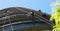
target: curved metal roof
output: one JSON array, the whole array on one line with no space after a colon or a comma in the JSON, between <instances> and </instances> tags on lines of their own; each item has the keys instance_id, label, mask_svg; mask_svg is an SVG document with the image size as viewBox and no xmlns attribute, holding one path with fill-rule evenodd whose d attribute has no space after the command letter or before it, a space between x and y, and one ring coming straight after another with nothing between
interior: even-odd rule
<instances>
[{"instance_id":1,"label":"curved metal roof","mask_svg":"<svg viewBox=\"0 0 60 31\"><path fill-rule=\"evenodd\" d=\"M52 23L49 23L50 21L49 21L49 17L51 16L47 14L45 14L43 12L35 11L36 10L28 9L28 8L23 8L23 7L11 7L11 8L2 9L2 10L0 10L0 28L1 30L4 29L4 30L7 30L7 29L4 28L8 28L8 30L10 30L11 31L11 29L10 28L12 28L13 29L12 27L14 27L15 28L15 30L18 30L18 28L15 28L16 27L18 26L19 27L20 26L23 26L21 29L19 28L19 30L22 30L23 27L26 27L27 28L27 27L30 27L30 28L34 26L33 24L35 24L35 27L41 27L41 23L43 26L44 27L43 23L46 25L45 27L47 27L47 30L50 27L51 28L52 26L49 25L52 25ZM34 16L31 15L31 12L34 12ZM39 23L40 25L38 25L36 26L37 23ZM19 24L19 25L15 25L15 24ZM30 27L30 25L32 26ZM33 23L33 24L30 23ZM42 29L42 28L39 28ZM26 26L28 26L26 27ZM24 29L26 29L24 28ZM43 22L42 21L43 21ZM29 24L30 24L30 25ZM47 25L48 25L48 26ZM11 27L10 27L11 26ZM10 27L10 28L9 28ZM34 28L33 28L34 29ZM45 29L46 29L46 28Z\"/></svg>"}]
</instances>

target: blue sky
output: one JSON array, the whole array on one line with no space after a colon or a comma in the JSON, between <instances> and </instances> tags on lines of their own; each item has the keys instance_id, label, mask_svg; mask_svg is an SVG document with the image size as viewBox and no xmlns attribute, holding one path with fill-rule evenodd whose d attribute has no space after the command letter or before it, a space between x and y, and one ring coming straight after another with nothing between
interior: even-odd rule
<instances>
[{"instance_id":1,"label":"blue sky","mask_svg":"<svg viewBox=\"0 0 60 31\"><path fill-rule=\"evenodd\" d=\"M24 7L32 9L37 10L41 9L43 11L41 12L49 13L50 15L51 11L51 7L50 6L51 2L54 2L56 0L0 0L0 9L2 9L10 7Z\"/></svg>"}]
</instances>

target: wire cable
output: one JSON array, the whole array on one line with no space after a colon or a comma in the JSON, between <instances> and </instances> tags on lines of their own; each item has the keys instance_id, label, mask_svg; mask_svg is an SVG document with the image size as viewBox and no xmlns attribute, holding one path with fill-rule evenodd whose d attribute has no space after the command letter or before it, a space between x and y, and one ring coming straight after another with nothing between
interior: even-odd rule
<instances>
[{"instance_id":1,"label":"wire cable","mask_svg":"<svg viewBox=\"0 0 60 31\"><path fill-rule=\"evenodd\" d=\"M50 21L46 19L41 16L38 15L37 19L38 17L38 19L42 18L44 21L45 22L52 26L54 26L54 23L50 22L48 22ZM37 14L36 13L36 15L37 15Z\"/></svg>"},{"instance_id":2,"label":"wire cable","mask_svg":"<svg viewBox=\"0 0 60 31\"><path fill-rule=\"evenodd\" d=\"M51 22L49 23L50 22L46 19L40 16L37 16L45 20L44 22L48 23L48 24L52 26L53 26L55 25ZM15 8L22 11L26 13L28 13L28 12L23 10L19 8ZM37 14L36 12L35 14ZM52 24L50 24L50 23L51 23Z\"/></svg>"},{"instance_id":3,"label":"wire cable","mask_svg":"<svg viewBox=\"0 0 60 31\"><path fill-rule=\"evenodd\" d=\"M9 22L11 26L12 31L14 30L12 24L10 20L10 19L9 17Z\"/></svg>"}]
</instances>

